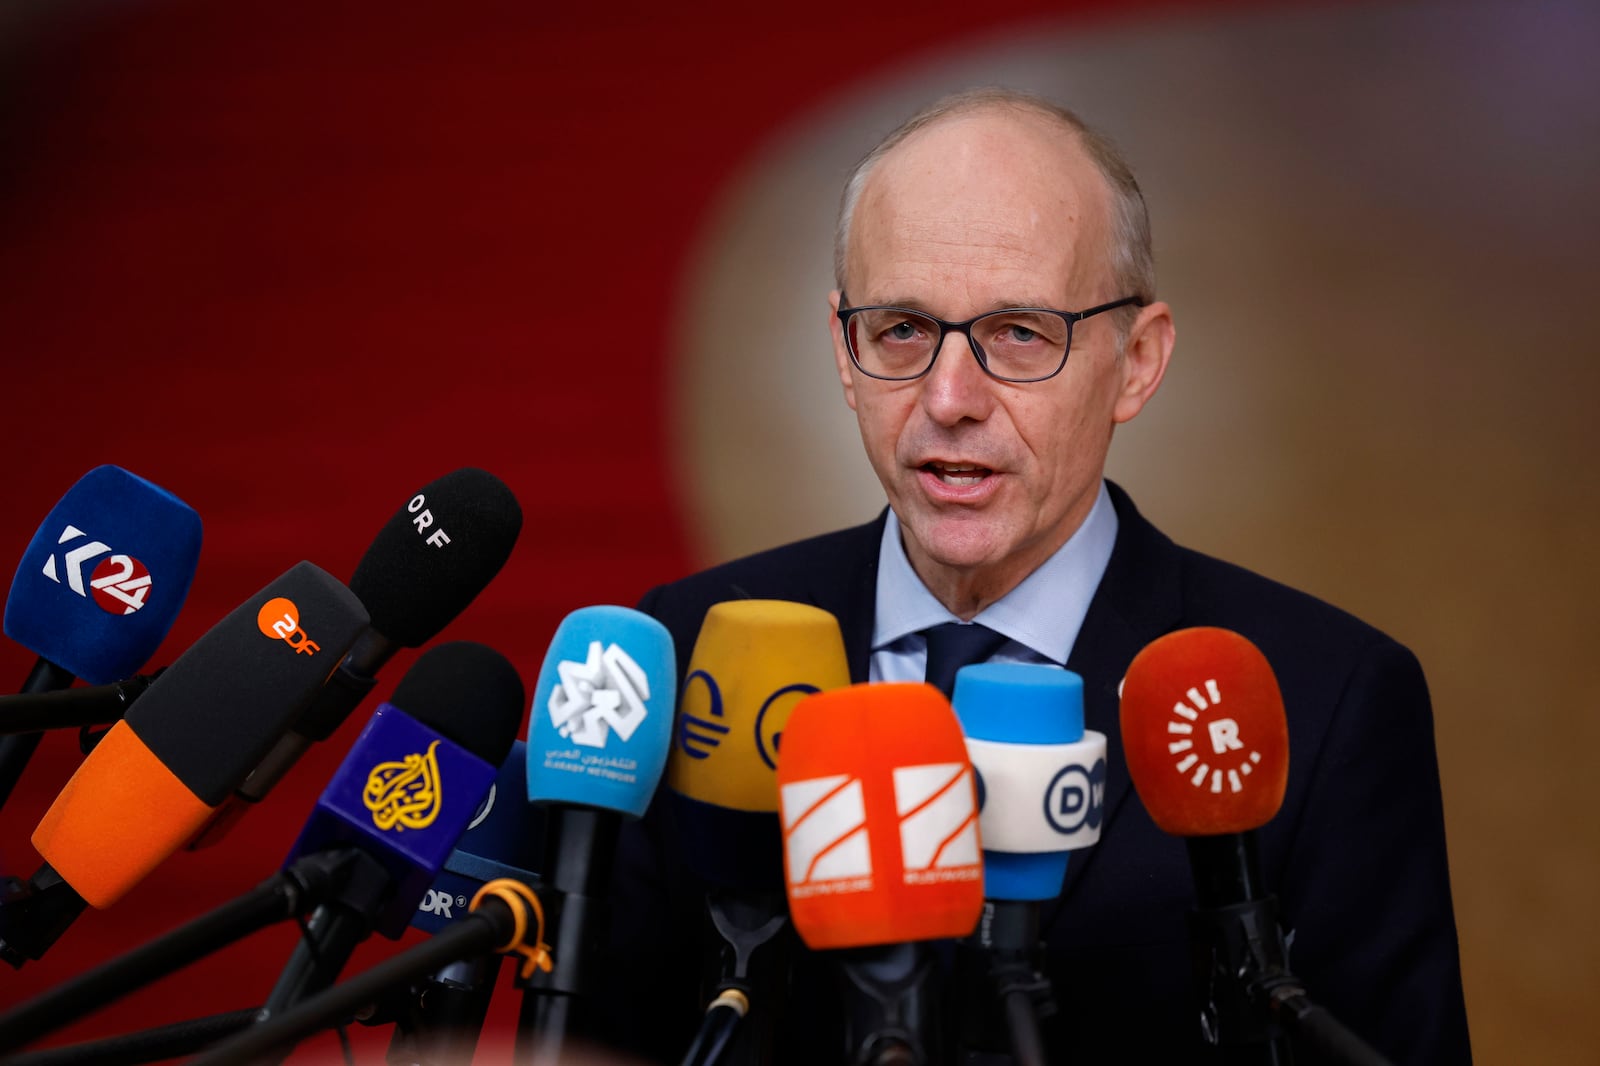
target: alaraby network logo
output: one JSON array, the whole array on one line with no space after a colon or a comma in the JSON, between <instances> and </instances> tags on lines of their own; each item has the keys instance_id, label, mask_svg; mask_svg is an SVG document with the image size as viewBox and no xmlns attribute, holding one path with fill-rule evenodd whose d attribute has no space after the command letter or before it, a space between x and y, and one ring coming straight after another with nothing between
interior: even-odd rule
<instances>
[{"instance_id":1,"label":"alaraby network logo","mask_svg":"<svg viewBox=\"0 0 1600 1066\"><path fill-rule=\"evenodd\" d=\"M552 691L548 703L550 717L560 736L582 746L604 748L613 732L625 744L647 716L646 705L650 692L645 671L616 643L603 647L598 640L589 644L587 660L581 662L566 660L557 665L559 682Z\"/></svg>"},{"instance_id":2,"label":"alaraby network logo","mask_svg":"<svg viewBox=\"0 0 1600 1066\"><path fill-rule=\"evenodd\" d=\"M88 538L86 533L69 523L58 538L58 546L65 546L59 567L56 552L49 556L42 570L44 576L59 584L64 580L68 587L79 596L90 598L106 612L118 615L132 614L144 606L152 583L150 572L140 561L127 555L115 553L106 543ZM86 587L84 569L87 563L105 555L89 574Z\"/></svg>"}]
</instances>

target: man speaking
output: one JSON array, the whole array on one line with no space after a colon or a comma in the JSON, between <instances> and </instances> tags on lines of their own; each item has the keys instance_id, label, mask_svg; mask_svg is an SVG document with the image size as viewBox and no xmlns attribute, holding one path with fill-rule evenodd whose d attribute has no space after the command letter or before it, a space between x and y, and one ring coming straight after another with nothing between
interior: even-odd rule
<instances>
[{"instance_id":1,"label":"man speaking","mask_svg":"<svg viewBox=\"0 0 1600 1066\"><path fill-rule=\"evenodd\" d=\"M853 680L928 680L945 688L959 665L982 660L1054 664L1083 676L1086 726L1109 736L1101 844L1073 859L1059 897L1042 909L1046 967L1060 1010L1044 1027L1052 1059L1076 1063L1209 1061L1196 1018L1186 922L1194 894L1183 841L1161 834L1130 787L1117 722L1119 684L1136 653L1161 635L1193 625L1233 629L1260 647L1276 672L1288 714L1290 763L1283 807L1260 834L1262 879L1277 894L1293 970L1316 1000L1396 1063L1460 1063L1470 1061L1428 689L1408 649L1339 610L1251 573L1172 544L1102 474L1115 427L1137 416L1160 386L1174 347L1173 311L1157 298L1145 201L1124 160L1074 115L1034 96L983 89L940 100L891 134L859 164L845 188L838 225L830 325L840 383L890 507L874 522L745 558L650 591L640 605L672 630L682 668L710 605L738 598L793 600L818 606L839 618ZM698 1020L690 965L704 891L684 871L672 818L652 816L625 842L619 872L610 1036L667 1062L681 1058ZM784 997L783 1062L828 1063L841 1057L825 969L801 959ZM964 1010L947 989L945 1009Z\"/></svg>"}]
</instances>

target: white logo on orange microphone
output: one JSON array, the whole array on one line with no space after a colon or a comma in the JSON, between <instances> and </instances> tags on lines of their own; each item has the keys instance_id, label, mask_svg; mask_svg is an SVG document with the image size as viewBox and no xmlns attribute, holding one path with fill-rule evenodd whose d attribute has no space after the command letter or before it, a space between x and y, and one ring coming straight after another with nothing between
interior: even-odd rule
<instances>
[{"instance_id":1,"label":"white logo on orange microphone","mask_svg":"<svg viewBox=\"0 0 1600 1066\"><path fill-rule=\"evenodd\" d=\"M113 553L109 546L96 540L88 540L63 552L61 569L65 574L66 583L76 594L90 598L107 613L125 615L134 613L144 606L152 583L150 572L139 560L127 555ZM70 524L65 527L58 540L58 546L87 537L83 531ZM43 576L59 584L62 580L58 573L56 555L52 552L42 569ZM110 553L90 574L86 590L83 568L89 560Z\"/></svg>"},{"instance_id":2,"label":"white logo on orange microphone","mask_svg":"<svg viewBox=\"0 0 1600 1066\"><path fill-rule=\"evenodd\" d=\"M262 633L270 638L283 640L298 654L312 655L321 648L300 626L300 612L295 602L283 597L277 597L266 602L258 613L258 626Z\"/></svg>"},{"instance_id":3,"label":"white logo on orange microphone","mask_svg":"<svg viewBox=\"0 0 1600 1066\"><path fill-rule=\"evenodd\" d=\"M603 647L599 641L591 641L586 661L563 661L557 664L558 683L552 690L546 706L552 722L562 737L582 746L604 748L611 734L615 733L623 744L627 742L647 716L646 703L651 693L645 671L616 643Z\"/></svg>"},{"instance_id":4,"label":"white logo on orange microphone","mask_svg":"<svg viewBox=\"0 0 1600 1066\"><path fill-rule=\"evenodd\" d=\"M872 890L873 884L870 842L867 830L862 779L848 775L836 775L784 784L779 788L790 896L798 899L820 894L839 894Z\"/></svg>"},{"instance_id":5,"label":"white logo on orange microphone","mask_svg":"<svg viewBox=\"0 0 1600 1066\"><path fill-rule=\"evenodd\" d=\"M905 884L918 884L978 880L982 875L976 802L970 764L957 762L894 768L893 773L897 813L899 817Z\"/></svg>"},{"instance_id":6,"label":"white logo on orange microphone","mask_svg":"<svg viewBox=\"0 0 1600 1066\"><path fill-rule=\"evenodd\" d=\"M1178 738L1168 743L1169 754L1177 758L1175 768L1177 772L1188 776L1192 786L1199 788L1209 787L1209 792L1222 794L1225 779L1231 793L1243 791L1243 781L1261 761L1262 755L1256 750L1247 750L1239 737L1238 721L1227 717L1214 717L1205 722L1205 735L1200 737L1197 749L1196 727L1201 714L1223 701L1222 693L1216 679L1208 679L1203 685L1189 688L1186 694L1187 702L1180 700L1173 707L1173 720L1168 723L1167 732ZM1232 764L1213 767L1206 759Z\"/></svg>"}]
</instances>

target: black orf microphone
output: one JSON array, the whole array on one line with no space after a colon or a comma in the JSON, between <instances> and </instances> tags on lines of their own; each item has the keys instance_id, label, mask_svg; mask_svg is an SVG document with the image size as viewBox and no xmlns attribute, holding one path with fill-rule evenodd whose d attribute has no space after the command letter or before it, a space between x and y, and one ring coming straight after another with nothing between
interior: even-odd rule
<instances>
[{"instance_id":1,"label":"black orf microphone","mask_svg":"<svg viewBox=\"0 0 1600 1066\"><path fill-rule=\"evenodd\" d=\"M410 495L373 540L348 584L372 619L317 697L212 820L188 845L194 850L220 841L249 805L265 797L312 743L328 739L376 686L376 674L402 648L418 648L430 641L463 611L499 572L519 537L523 512L511 490L494 475L476 468L462 468L436 479Z\"/></svg>"}]
</instances>

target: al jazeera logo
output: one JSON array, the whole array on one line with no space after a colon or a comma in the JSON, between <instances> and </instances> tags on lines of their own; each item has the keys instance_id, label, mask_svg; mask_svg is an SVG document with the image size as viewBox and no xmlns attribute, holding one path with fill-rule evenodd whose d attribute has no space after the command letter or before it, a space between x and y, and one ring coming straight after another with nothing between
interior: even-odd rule
<instances>
[{"instance_id":1,"label":"al jazeera logo","mask_svg":"<svg viewBox=\"0 0 1600 1066\"><path fill-rule=\"evenodd\" d=\"M442 795L439 768L436 753L439 741L434 739L425 753L408 754L401 760L378 763L370 772L363 794L364 805L371 813L378 830L405 829L423 829L433 824L440 812Z\"/></svg>"}]
</instances>

